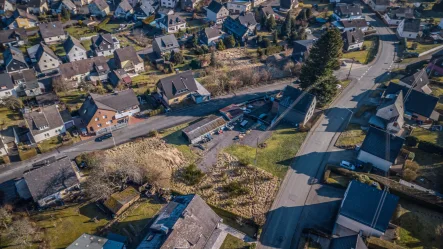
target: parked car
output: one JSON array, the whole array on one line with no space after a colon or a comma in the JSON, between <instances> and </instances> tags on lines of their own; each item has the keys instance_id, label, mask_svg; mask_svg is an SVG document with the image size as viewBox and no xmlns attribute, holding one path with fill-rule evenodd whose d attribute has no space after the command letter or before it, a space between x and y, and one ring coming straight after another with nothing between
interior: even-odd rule
<instances>
[{"instance_id":1,"label":"parked car","mask_svg":"<svg viewBox=\"0 0 443 249\"><path fill-rule=\"evenodd\" d=\"M340 164L340 166L349 170L355 170L355 166L354 165L347 161L345 161L343 160Z\"/></svg>"},{"instance_id":2,"label":"parked car","mask_svg":"<svg viewBox=\"0 0 443 249\"><path fill-rule=\"evenodd\" d=\"M112 137L112 133L108 133L106 134L105 134L101 136L96 138L95 141L98 142L102 142L104 140L108 139Z\"/></svg>"}]
</instances>

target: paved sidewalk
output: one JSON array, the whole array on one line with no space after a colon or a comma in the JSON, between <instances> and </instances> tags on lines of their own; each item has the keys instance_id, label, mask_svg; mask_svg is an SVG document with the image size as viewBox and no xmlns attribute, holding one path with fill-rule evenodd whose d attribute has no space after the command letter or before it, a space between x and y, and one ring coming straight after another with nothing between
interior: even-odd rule
<instances>
[{"instance_id":1,"label":"paved sidewalk","mask_svg":"<svg viewBox=\"0 0 443 249\"><path fill-rule=\"evenodd\" d=\"M237 230L225 224L220 224L218 228L225 232L235 237L244 241L245 242L249 243L256 242L256 240Z\"/></svg>"}]
</instances>

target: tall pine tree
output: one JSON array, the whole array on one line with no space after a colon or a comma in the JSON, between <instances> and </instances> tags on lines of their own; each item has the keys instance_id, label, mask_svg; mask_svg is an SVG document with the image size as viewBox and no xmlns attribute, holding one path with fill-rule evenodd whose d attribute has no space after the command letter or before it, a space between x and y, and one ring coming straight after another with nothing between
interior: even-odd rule
<instances>
[{"instance_id":1,"label":"tall pine tree","mask_svg":"<svg viewBox=\"0 0 443 249\"><path fill-rule=\"evenodd\" d=\"M281 29L282 35L285 36L289 37L291 33L291 16L289 11L287 14L284 22Z\"/></svg>"},{"instance_id":2,"label":"tall pine tree","mask_svg":"<svg viewBox=\"0 0 443 249\"><path fill-rule=\"evenodd\" d=\"M269 30L271 31L275 29L277 25L274 15L271 15L266 21L266 25L268 29Z\"/></svg>"}]
</instances>

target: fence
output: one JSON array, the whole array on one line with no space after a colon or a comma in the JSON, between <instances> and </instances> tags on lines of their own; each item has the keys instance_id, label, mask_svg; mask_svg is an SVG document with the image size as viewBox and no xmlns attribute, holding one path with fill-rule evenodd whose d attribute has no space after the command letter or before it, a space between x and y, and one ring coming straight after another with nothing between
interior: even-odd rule
<instances>
[{"instance_id":1,"label":"fence","mask_svg":"<svg viewBox=\"0 0 443 249\"><path fill-rule=\"evenodd\" d=\"M96 132L97 135L100 135L114 131L125 127L129 125L128 124L126 121L125 123L121 123L111 126L104 128L101 129Z\"/></svg>"}]
</instances>

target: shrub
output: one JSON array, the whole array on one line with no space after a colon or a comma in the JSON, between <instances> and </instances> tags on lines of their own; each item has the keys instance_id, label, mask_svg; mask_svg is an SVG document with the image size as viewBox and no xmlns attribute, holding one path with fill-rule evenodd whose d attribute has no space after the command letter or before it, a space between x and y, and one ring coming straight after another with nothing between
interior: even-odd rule
<instances>
[{"instance_id":1,"label":"shrub","mask_svg":"<svg viewBox=\"0 0 443 249\"><path fill-rule=\"evenodd\" d=\"M410 169L405 169L404 171L403 169L402 178L405 180L411 182L409 181L413 181L415 180L417 176L416 172Z\"/></svg>"},{"instance_id":2,"label":"shrub","mask_svg":"<svg viewBox=\"0 0 443 249\"><path fill-rule=\"evenodd\" d=\"M195 185L199 183L203 180L204 174L200 169L199 170L195 164L190 164L188 167L184 168L183 173L183 177L182 175L184 182L188 185Z\"/></svg>"},{"instance_id":3,"label":"shrub","mask_svg":"<svg viewBox=\"0 0 443 249\"><path fill-rule=\"evenodd\" d=\"M408 157L409 160L413 161L415 158L415 153L413 152L409 152Z\"/></svg>"},{"instance_id":4,"label":"shrub","mask_svg":"<svg viewBox=\"0 0 443 249\"><path fill-rule=\"evenodd\" d=\"M237 181L233 182L231 182L223 187L223 190L228 193L230 197L234 197L234 198L239 196L244 195L249 193L249 190L239 182Z\"/></svg>"},{"instance_id":5,"label":"shrub","mask_svg":"<svg viewBox=\"0 0 443 249\"><path fill-rule=\"evenodd\" d=\"M405 169L409 169L415 172L417 172L419 168L419 166L416 162L410 161L406 161L405 165Z\"/></svg>"},{"instance_id":6,"label":"shrub","mask_svg":"<svg viewBox=\"0 0 443 249\"><path fill-rule=\"evenodd\" d=\"M239 164L242 166L247 166L251 164L251 160L248 158L240 158L239 160Z\"/></svg>"},{"instance_id":7,"label":"shrub","mask_svg":"<svg viewBox=\"0 0 443 249\"><path fill-rule=\"evenodd\" d=\"M413 147L417 146L417 145L419 141L417 137L413 136L408 136L407 138L406 136L405 142L407 146Z\"/></svg>"},{"instance_id":8,"label":"shrub","mask_svg":"<svg viewBox=\"0 0 443 249\"><path fill-rule=\"evenodd\" d=\"M158 131L157 130L153 130L148 133L148 137L157 137L158 135Z\"/></svg>"},{"instance_id":9,"label":"shrub","mask_svg":"<svg viewBox=\"0 0 443 249\"><path fill-rule=\"evenodd\" d=\"M440 146L430 142L424 141L420 141L418 148L424 151L429 153L443 155L443 147Z\"/></svg>"}]
</instances>

